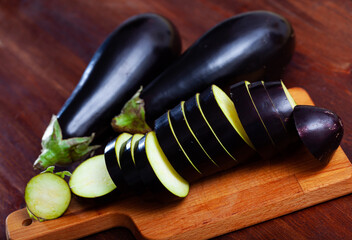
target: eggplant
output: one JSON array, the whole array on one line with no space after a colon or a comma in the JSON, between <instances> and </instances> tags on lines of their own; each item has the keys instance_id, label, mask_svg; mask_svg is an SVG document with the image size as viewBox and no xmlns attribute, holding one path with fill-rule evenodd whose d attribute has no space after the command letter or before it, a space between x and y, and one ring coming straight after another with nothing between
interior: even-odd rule
<instances>
[{"instance_id":1,"label":"eggplant","mask_svg":"<svg viewBox=\"0 0 352 240\"><path fill-rule=\"evenodd\" d=\"M261 118L249 92L248 88L249 82L245 81L237 83L231 86L231 98L233 101L238 114L238 116L249 138L260 155L264 158L269 158L274 155L275 151L275 145L268 131Z\"/></svg>"},{"instance_id":2,"label":"eggplant","mask_svg":"<svg viewBox=\"0 0 352 240\"><path fill-rule=\"evenodd\" d=\"M240 121L234 104L224 91L215 85L213 85L199 95L199 106L212 129L224 147L236 160L228 167L232 167L241 162L246 162L257 157L257 153L255 150L253 145L243 127Z\"/></svg>"},{"instance_id":3,"label":"eggplant","mask_svg":"<svg viewBox=\"0 0 352 240\"><path fill-rule=\"evenodd\" d=\"M50 167L45 171L33 177L27 184L25 191L25 199L27 211L30 217L36 220L42 221L54 219L60 217L67 209L71 200L71 191L69 186L63 177L72 175L66 171L62 172L54 173L54 167Z\"/></svg>"},{"instance_id":4,"label":"eggplant","mask_svg":"<svg viewBox=\"0 0 352 240\"><path fill-rule=\"evenodd\" d=\"M135 152L136 162L136 166L144 183L148 188L154 195L155 197L159 197L165 199L174 199L183 198L187 196L189 192L189 183L178 174L172 166L161 149L154 131L148 133L142 138L138 141L138 145Z\"/></svg>"},{"instance_id":5,"label":"eggplant","mask_svg":"<svg viewBox=\"0 0 352 240\"><path fill-rule=\"evenodd\" d=\"M343 123L339 116L331 111L326 109L313 106L298 105L294 108L293 113L293 117L296 129L299 137L304 145L314 157L324 164L328 163L331 158L333 154L340 144L344 133Z\"/></svg>"},{"instance_id":6,"label":"eggplant","mask_svg":"<svg viewBox=\"0 0 352 240\"><path fill-rule=\"evenodd\" d=\"M57 115L53 117L42 138L42 152L34 164L35 168L42 169L52 165L66 165L83 158L98 148L116 135L110 125L111 118L120 112L125 103L134 95L141 86L145 86L158 75L179 56L181 49L181 41L177 30L171 22L165 18L156 14L141 14L127 20L111 33L95 53L73 92Z\"/></svg>"},{"instance_id":7,"label":"eggplant","mask_svg":"<svg viewBox=\"0 0 352 240\"><path fill-rule=\"evenodd\" d=\"M226 149L211 128L204 115L198 103L199 94L197 93L195 96L187 100L184 104L184 109L185 119L191 132L192 132L200 144L207 152L213 161L216 165L218 171L225 169L228 169L228 167L233 165L236 161Z\"/></svg>"},{"instance_id":8,"label":"eggplant","mask_svg":"<svg viewBox=\"0 0 352 240\"><path fill-rule=\"evenodd\" d=\"M182 149L189 158L195 168L201 173L202 177L210 175L216 172L217 166L205 150L200 144L199 142L192 133L184 117L184 102L182 102L169 111L169 116L168 114L170 124L173 128L175 136Z\"/></svg>"},{"instance_id":9,"label":"eggplant","mask_svg":"<svg viewBox=\"0 0 352 240\"><path fill-rule=\"evenodd\" d=\"M150 127L138 127L147 125L153 127L154 120L183 100L188 99L197 92L201 92L214 83L222 88L224 88L242 80L254 81L263 80L275 81L280 79L284 68L291 58L294 51L295 39L293 28L287 20L281 16L271 12L263 11L254 11L235 16L220 23L206 33L181 55L181 57L127 103L121 113L112 120L113 127L117 131L143 132L148 131ZM130 119L126 125L125 119ZM138 107L134 107L137 103Z\"/></svg>"},{"instance_id":10,"label":"eggplant","mask_svg":"<svg viewBox=\"0 0 352 240\"><path fill-rule=\"evenodd\" d=\"M190 182L196 181L196 180L201 178L201 174L197 168L196 168L182 149L174 133L172 126L169 121L169 116L168 112L165 113L155 121L155 133L162 150L166 156L170 163L176 171L181 173L181 176Z\"/></svg>"},{"instance_id":11,"label":"eggplant","mask_svg":"<svg viewBox=\"0 0 352 240\"><path fill-rule=\"evenodd\" d=\"M265 126L275 145L275 148L280 152L284 151L291 141L291 137L286 129L283 121L280 117L280 115L277 109L274 105L269 95L264 86L263 82L256 82L249 85L249 90L251 97L252 95L253 102Z\"/></svg>"}]
</instances>

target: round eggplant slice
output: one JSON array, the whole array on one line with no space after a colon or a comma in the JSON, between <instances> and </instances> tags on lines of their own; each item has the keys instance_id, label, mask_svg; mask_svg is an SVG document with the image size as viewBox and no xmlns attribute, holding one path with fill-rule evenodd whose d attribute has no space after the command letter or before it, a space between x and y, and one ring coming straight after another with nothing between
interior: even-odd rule
<instances>
[{"instance_id":1,"label":"round eggplant slice","mask_svg":"<svg viewBox=\"0 0 352 240\"><path fill-rule=\"evenodd\" d=\"M213 85L199 95L199 105L210 126L223 145L232 156L239 162L244 162L254 158L257 154L238 117L236 109L231 99L227 95L227 94L218 87Z\"/></svg>"},{"instance_id":2,"label":"round eggplant slice","mask_svg":"<svg viewBox=\"0 0 352 240\"><path fill-rule=\"evenodd\" d=\"M104 158L104 155L101 154L88 159L80 164L74 171L69 181L69 183L71 190L75 195L86 198L95 198L103 196L113 191L116 187L107 169Z\"/></svg>"},{"instance_id":3,"label":"round eggplant slice","mask_svg":"<svg viewBox=\"0 0 352 240\"><path fill-rule=\"evenodd\" d=\"M286 129L290 134L294 128L292 121L290 121L292 114L292 112L296 104L295 102L282 81L276 81L272 82L264 82L264 86L268 94L272 101L274 106L277 110L278 111Z\"/></svg>"},{"instance_id":4,"label":"round eggplant slice","mask_svg":"<svg viewBox=\"0 0 352 240\"><path fill-rule=\"evenodd\" d=\"M289 145L290 141L290 137L278 112L270 98L262 82L256 82L249 85L249 91L255 105L262 120L278 151L282 151Z\"/></svg>"},{"instance_id":5,"label":"round eggplant slice","mask_svg":"<svg viewBox=\"0 0 352 240\"><path fill-rule=\"evenodd\" d=\"M183 112L183 108L184 102L182 102L169 111L169 120L173 129L176 138L180 145L182 149L189 158L193 165L199 170L202 175L202 177L210 175L216 172L217 166L211 159L209 155L202 148L202 147L197 141L189 129L185 120Z\"/></svg>"},{"instance_id":6,"label":"round eggplant slice","mask_svg":"<svg viewBox=\"0 0 352 240\"><path fill-rule=\"evenodd\" d=\"M275 151L273 140L271 138L254 104L251 96L248 89L249 82L244 81L239 83L232 85L230 90L231 92L231 97L233 101L238 114L238 116L249 138L262 158L269 158L274 155Z\"/></svg>"},{"instance_id":7,"label":"round eggplant slice","mask_svg":"<svg viewBox=\"0 0 352 240\"><path fill-rule=\"evenodd\" d=\"M71 200L71 192L69 187L66 181L61 177L51 172L43 172L33 177L28 183L25 189L25 201L27 206L27 210L30 216L35 219L41 221L54 219L59 217L65 212L69 205Z\"/></svg>"},{"instance_id":8,"label":"round eggplant slice","mask_svg":"<svg viewBox=\"0 0 352 240\"><path fill-rule=\"evenodd\" d=\"M135 153L136 166L145 185L154 195L155 198L169 199L182 198L187 196L189 191L189 183L185 180L177 173L168 160L162 150L157 140L155 132L149 132L148 134L139 140Z\"/></svg>"},{"instance_id":9,"label":"round eggplant slice","mask_svg":"<svg viewBox=\"0 0 352 240\"><path fill-rule=\"evenodd\" d=\"M120 151L120 161L122 174L125 181L129 188L138 193L139 193L143 192L144 188L143 183L140 177L137 169L136 169L134 157L134 149L136 146L136 142L139 142L137 141L145 135L142 134L135 134L127 140L124 144L122 144Z\"/></svg>"},{"instance_id":10,"label":"round eggplant slice","mask_svg":"<svg viewBox=\"0 0 352 240\"><path fill-rule=\"evenodd\" d=\"M344 131L343 124L340 118L334 113L329 110L313 106L298 105L294 108L293 113L293 117L296 129L299 136L305 147L311 152L313 156L324 164L328 163L331 157L340 144L343 136Z\"/></svg>"},{"instance_id":11,"label":"round eggplant slice","mask_svg":"<svg viewBox=\"0 0 352 240\"><path fill-rule=\"evenodd\" d=\"M233 166L237 163L236 159L232 158L230 154L226 150L218 139L216 135L211 128L199 107L197 99L199 94L196 94L195 96L187 100L184 104L184 116L190 130L194 135L203 148L205 149L211 158L216 164L218 167L216 171L224 170L229 168Z\"/></svg>"},{"instance_id":12,"label":"round eggplant slice","mask_svg":"<svg viewBox=\"0 0 352 240\"><path fill-rule=\"evenodd\" d=\"M200 173L192 164L184 153L176 139L173 133L173 130L170 125L168 117L168 112L165 113L155 121L155 133L157 137L159 143L163 151L170 163L176 171L180 173L187 181L192 182L200 179L202 175Z\"/></svg>"},{"instance_id":13,"label":"round eggplant slice","mask_svg":"<svg viewBox=\"0 0 352 240\"><path fill-rule=\"evenodd\" d=\"M120 135L115 139L110 141L106 146L104 151L104 155L106 167L109 174L114 183L118 188L123 190L127 189L127 185L123 177L120 165L119 156L121 145L131 137L131 134L125 133L124 133Z\"/></svg>"}]
</instances>

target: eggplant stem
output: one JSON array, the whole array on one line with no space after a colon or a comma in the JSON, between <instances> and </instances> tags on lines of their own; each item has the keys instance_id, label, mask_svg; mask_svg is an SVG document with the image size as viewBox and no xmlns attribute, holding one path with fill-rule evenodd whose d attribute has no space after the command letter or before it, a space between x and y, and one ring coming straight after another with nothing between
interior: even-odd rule
<instances>
[{"instance_id":1,"label":"eggplant stem","mask_svg":"<svg viewBox=\"0 0 352 240\"><path fill-rule=\"evenodd\" d=\"M145 111L144 104L145 106L144 100L140 98L140 94L143 88L141 87L131 99L126 103L121 111L121 113L113 118L111 124L113 128L116 132L128 132L132 134L139 133L146 133L151 131L151 129L148 125L145 120Z\"/></svg>"},{"instance_id":2,"label":"eggplant stem","mask_svg":"<svg viewBox=\"0 0 352 240\"><path fill-rule=\"evenodd\" d=\"M56 116L54 115L44 134L42 138L42 149L41 153L34 163L33 167L36 169L43 170L48 168L48 167L57 165L61 166L65 166L77 161L81 160L90 155L97 149L101 146L97 145L91 146L90 145L94 138L94 133L88 137L79 137L64 139L62 137L62 132Z\"/></svg>"}]
</instances>

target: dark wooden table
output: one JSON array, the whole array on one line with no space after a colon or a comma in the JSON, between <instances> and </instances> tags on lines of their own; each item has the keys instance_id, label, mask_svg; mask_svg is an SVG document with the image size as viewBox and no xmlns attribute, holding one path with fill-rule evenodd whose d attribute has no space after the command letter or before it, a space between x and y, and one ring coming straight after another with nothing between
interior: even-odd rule
<instances>
[{"instance_id":1,"label":"dark wooden table","mask_svg":"<svg viewBox=\"0 0 352 240\"><path fill-rule=\"evenodd\" d=\"M288 87L298 86L306 89L317 105L333 110L342 118L345 125L345 135L342 143L342 147L350 160L352 154L352 108L352 1L347 0L315 1L292 0L280 1L269 0L257 1L201 0L153 1L131 0L73 0L52 1L38 0L0 0L0 225L0 238L5 238L5 219L8 214L25 206L23 195L26 182L37 173L32 168L32 164L40 151L40 140L52 114L56 114L77 83L94 52L110 31L131 15L146 12L155 12L163 15L172 20L181 32L184 50L212 26L228 17L245 11L262 9L274 11L288 18L294 26L297 38L296 51L285 75L284 81ZM352 239L352 194L322 204L219 237L217 239ZM116 228L84 239L134 239L127 229Z\"/></svg>"}]
</instances>

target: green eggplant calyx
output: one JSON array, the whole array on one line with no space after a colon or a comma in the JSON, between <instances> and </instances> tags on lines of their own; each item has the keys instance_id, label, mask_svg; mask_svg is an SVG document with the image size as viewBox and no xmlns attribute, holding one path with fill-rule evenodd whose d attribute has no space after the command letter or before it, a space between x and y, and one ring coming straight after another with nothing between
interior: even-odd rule
<instances>
[{"instance_id":1,"label":"green eggplant calyx","mask_svg":"<svg viewBox=\"0 0 352 240\"><path fill-rule=\"evenodd\" d=\"M83 159L91 154L101 146L97 145L91 146L90 145L94 138L94 133L88 137L78 137L63 139L62 134L61 128L59 124L56 116L54 115L51 120L42 138L42 152L36 160L33 166L36 169L43 170L55 165L64 166L68 165L76 161Z\"/></svg>"},{"instance_id":2,"label":"green eggplant calyx","mask_svg":"<svg viewBox=\"0 0 352 240\"><path fill-rule=\"evenodd\" d=\"M116 132L128 132L133 134L138 133L146 133L152 130L148 125L145 120L145 115L144 100L140 98L140 94L143 88L141 87L136 93L124 106L119 115L113 118L111 124L113 128Z\"/></svg>"}]
</instances>

